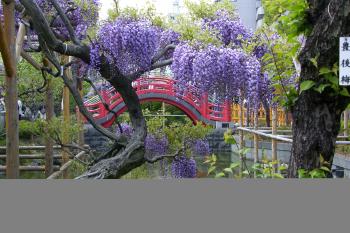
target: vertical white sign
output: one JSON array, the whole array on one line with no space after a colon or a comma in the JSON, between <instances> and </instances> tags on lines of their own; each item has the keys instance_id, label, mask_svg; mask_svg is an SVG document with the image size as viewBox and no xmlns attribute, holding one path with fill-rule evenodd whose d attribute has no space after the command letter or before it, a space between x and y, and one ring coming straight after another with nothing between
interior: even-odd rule
<instances>
[{"instance_id":1,"label":"vertical white sign","mask_svg":"<svg viewBox=\"0 0 350 233\"><path fill-rule=\"evenodd\" d=\"M339 64L339 85L342 86L350 86L350 37L340 37L340 44L339 49L340 47L340 53L339 55L340 59Z\"/></svg>"}]
</instances>

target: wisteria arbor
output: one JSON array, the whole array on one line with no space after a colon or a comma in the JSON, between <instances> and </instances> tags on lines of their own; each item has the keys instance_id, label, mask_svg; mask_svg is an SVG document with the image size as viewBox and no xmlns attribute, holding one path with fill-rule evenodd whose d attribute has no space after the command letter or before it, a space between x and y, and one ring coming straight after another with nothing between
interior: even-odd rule
<instances>
[{"instance_id":1,"label":"wisteria arbor","mask_svg":"<svg viewBox=\"0 0 350 233\"><path fill-rule=\"evenodd\" d=\"M131 84L145 73L155 69L170 66L178 83L185 88L187 84L196 85L200 90L215 94L222 99L238 97L249 100L253 103L259 103L259 91L264 91L259 80L263 77L257 57L242 50L242 42L252 37L244 28L237 17L223 10L219 11L211 17L196 21L204 31L208 31L217 42L216 44L204 43L199 40L185 41L179 33L156 26L146 19L138 19L122 16L113 21L104 22L98 29L97 35L90 40L86 40L88 30L96 24L98 16L98 0L73 1L53 0L19 0L16 9L22 13L20 19L30 28L28 38L37 37L39 44L36 51L42 51L54 66L58 72L51 71L51 73L62 77L65 83L69 88L81 112L97 130L115 142L108 152L96 161L81 178L118 178L146 162L155 162L163 157L146 156L144 152L144 143L147 133L147 128L138 97ZM128 109L133 129L133 133L129 141L121 141L119 137L95 123L90 113L84 108L82 100L77 89L77 78L70 80L63 71L68 67L77 63L88 69L96 69L121 95ZM62 65L55 54L67 55L76 58L75 62Z\"/></svg>"}]
</instances>

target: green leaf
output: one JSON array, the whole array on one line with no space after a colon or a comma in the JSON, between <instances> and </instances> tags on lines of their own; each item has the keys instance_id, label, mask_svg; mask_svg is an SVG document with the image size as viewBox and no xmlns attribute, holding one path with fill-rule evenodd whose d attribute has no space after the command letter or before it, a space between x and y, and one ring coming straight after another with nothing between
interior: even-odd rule
<instances>
[{"instance_id":1,"label":"green leaf","mask_svg":"<svg viewBox=\"0 0 350 233\"><path fill-rule=\"evenodd\" d=\"M311 178L325 178L326 176L324 171L320 169L315 169L310 172Z\"/></svg>"},{"instance_id":2,"label":"green leaf","mask_svg":"<svg viewBox=\"0 0 350 233\"><path fill-rule=\"evenodd\" d=\"M284 178L281 174L277 173L274 173L273 176L273 178L284 179Z\"/></svg>"},{"instance_id":3,"label":"green leaf","mask_svg":"<svg viewBox=\"0 0 350 233\"><path fill-rule=\"evenodd\" d=\"M247 175L249 175L249 171L248 170L244 170L242 173L242 174Z\"/></svg>"},{"instance_id":4,"label":"green leaf","mask_svg":"<svg viewBox=\"0 0 350 233\"><path fill-rule=\"evenodd\" d=\"M322 166L320 169L326 172L331 173L331 171L328 167Z\"/></svg>"},{"instance_id":5,"label":"green leaf","mask_svg":"<svg viewBox=\"0 0 350 233\"><path fill-rule=\"evenodd\" d=\"M250 152L250 149L248 148L244 148L240 150L239 149L239 154L244 155L245 155Z\"/></svg>"},{"instance_id":6,"label":"green leaf","mask_svg":"<svg viewBox=\"0 0 350 233\"><path fill-rule=\"evenodd\" d=\"M237 144L236 140L234 136L227 133L225 133L224 137L225 143L233 145Z\"/></svg>"},{"instance_id":7,"label":"green leaf","mask_svg":"<svg viewBox=\"0 0 350 233\"><path fill-rule=\"evenodd\" d=\"M215 162L217 161L217 158L215 154L213 154L212 157L212 161Z\"/></svg>"},{"instance_id":8,"label":"green leaf","mask_svg":"<svg viewBox=\"0 0 350 233\"><path fill-rule=\"evenodd\" d=\"M316 83L314 81L308 80L303 82L302 81L300 88L300 92L301 92L311 89Z\"/></svg>"},{"instance_id":9,"label":"green leaf","mask_svg":"<svg viewBox=\"0 0 350 233\"><path fill-rule=\"evenodd\" d=\"M319 72L320 75L329 74L327 73L332 73L332 69L331 71L330 69L326 67L322 67Z\"/></svg>"},{"instance_id":10,"label":"green leaf","mask_svg":"<svg viewBox=\"0 0 350 233\"><path fill-rule=\"evenodd\" d=\"M299 179L305 178L309 178L310 177L308 173L305 169L299 169L298 171L298 175Z\"/></svg>"},{"instance_id":11,"label":"green leaf","mask_svg":"<svg viewBox=\"0 0 350 233\"><path fill-rule=\"evenodd\" d=\"M207 160L202 163L206 164L211 163L213 161L209 160Z\"/></svg>"},{"instance_id":12,"label":"green leaf","mask_svg":"<svg viewBox=\"0 0 350 233\"><path fill-rule=\"evenodd\" d=\"M232 175L233 172L231 168L226 168L225 167L224 172L231 173Z\"/></svg>"},{"instance_id":13,"label":"green leaf","mask_svg":"<svg viewBox=\"0 0 350 233\"><path fill-rule=\"evenodd\" d=\"M287 167L285 166L281 166L277 169L280 171L284 171L287 170Z\"/></svg>"},{"instance_id":14,"label":"green leaf","mask_svg":"<svg viewBox=\"0 0 350 233\"><path fill-rule=\"evenodd\" d=\"M318 68L318 63L316 58L311 58L310 60L315 67Z\"/></svg>"},{"instance_id":15,"label":"green leaf","mask_svg":"<svg viewBox=\"0 0 350 233\"><path fill-rule=\"evenodd\" d=\"M326 79L332 83L333 84L337 86L338 86L339 82L339 80L336 76L330 75L326 75Z\"/></svg>"},{"instance_id":16,"label":"green leaf","mask_svg":"<svg viewBox=\"0 0 350 233\"><path fill-rule=\"evenodd\" d=\"M210 167L208 170L208 175L215 171L216 170L216 166L212 166L214 167Z\"/></svg>"},{"instance_id":17,"label":"green leaf","mask_svg":"<svg viewBox=\"0 0 350 233\"><path fill-rule=\"evenodd\" d=\"M231 169L234 169L240 166L240 163L232 163L230 166Z\"/></svg>"},{"instance_id":18,"label":"green leaf","mask_svg":"<svg viewBox=\"0 0 350 233\"><path fill-rule=\"evenodd\" d=\"M218 173L215 177L215 178L219 178L227 176L224 174L226 173L220 172L222 173Z\"/></svg>"},{"instance_id":19,"label":"green leaf","mask_svg":"<svg viewBox=\"0 0 350 233\"><path fill-rule=\"evenodd\" d=\"M343 96L350 97L350 95L347 89L348 88L342 88L342 89L339 94Z\"/></svg>"},{"instance_id":20,"label":"green leaf","mask_svg":"<svg viewBox=\"0 0 350 233\"><path fill-rule=\"evenodd\" d=\"M320 93L322 93L325 89L325 88L330 86L330 84L322 84L318 87L313 89L316 91Z\"/></svg>"}]
</instances>

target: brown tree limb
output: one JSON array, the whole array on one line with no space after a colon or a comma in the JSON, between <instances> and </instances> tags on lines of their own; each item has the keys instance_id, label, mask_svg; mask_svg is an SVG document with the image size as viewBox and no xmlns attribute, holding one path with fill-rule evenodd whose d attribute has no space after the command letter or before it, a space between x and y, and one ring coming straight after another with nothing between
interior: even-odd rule
<instances>
[{"instance_id":1,"label":"brown tree limb","mask_svg":"<svg viewBox=\"0 0 350 233\"><path fill-rule=\"evenodd\" d=\"M77 38L75 34L74 30L71 23L70 22L67 16L59 5L56 0L49 0L52 4L58 13L58 14L62 20L66 27L68 31L70 37L74 44L79 45L81 45L81 43Z\"/></svg>"},{"instance_id":2,"label":"brown tree limb","mask_svg":"<svg viewBox=\"0 0 350 233\"><path fill-rule=\"evenodd\" d=\"M57 39L54 33L51 29L45 17L39 7L31 0L20 0L21 4L24 6L27 11L27 13L30 17L34 29L48 47L52 50L64 55L73 56L77 57L88 63L89 63L90 59L89 53L90 49L87 45L66 44Z\"/></svg>"}]
</instances>

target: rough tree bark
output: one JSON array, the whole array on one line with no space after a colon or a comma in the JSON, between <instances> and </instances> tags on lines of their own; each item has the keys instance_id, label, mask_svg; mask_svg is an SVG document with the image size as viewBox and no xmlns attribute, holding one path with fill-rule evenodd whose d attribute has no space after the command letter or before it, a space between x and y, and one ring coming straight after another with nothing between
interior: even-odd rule
<instances>
[{"instance_id":1,"label":"rough tree bark","mask_svg":"<svg viewBox=\"0 0 350 233\"><path fill-rule=\"evenodd\" d=\"M292 153L289 171L289 177L297 177L297 171L302 168L310 170L320 166L320 156L332 164L335 150L335 144L338 133L340 129L340 123L341 115L350 101L347 97L337 95L329 88L321 94L310 89L301 93L296 103L292 108L293 124L293 140ZM350 36L350 1L346 0L308 0L309 6L308 19L313 27L311 34L307 38L306 44L301 53L299 59L302 67L301 74L301 82L308 80L312 80L318 83L323 81L318 69L309 60L313 58L317 58L318 67L326 67L331 68L339 60L338 49L340 36Z\"/></svg>"}]
</instances>

